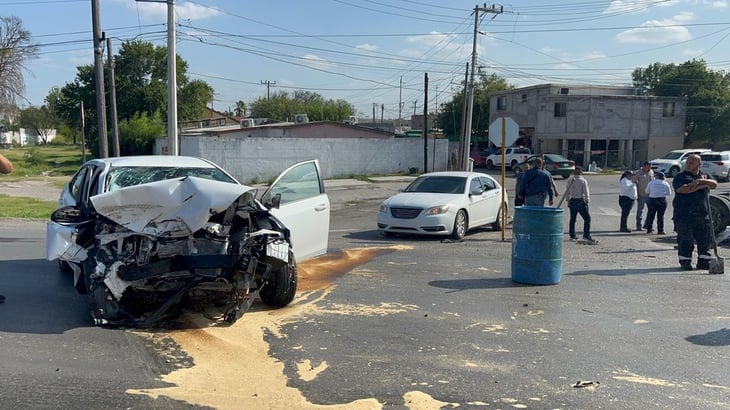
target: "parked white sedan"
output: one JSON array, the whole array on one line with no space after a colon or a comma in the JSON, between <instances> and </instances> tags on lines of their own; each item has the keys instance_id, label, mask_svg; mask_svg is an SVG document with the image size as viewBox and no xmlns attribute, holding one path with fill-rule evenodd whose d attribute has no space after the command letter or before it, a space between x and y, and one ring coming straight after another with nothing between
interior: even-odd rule
<instances>
[{"instance_id":1,"label":"parked white sedan","mask_svg":"<svg viewBox=\"0 0 730 410\"><path fill-rule=\"evenodd\" d=\"M80 293L88 295L92 318L99 325L121 324L145 327L187 305L219 304L225 308L223 319L233 323L246 311L257 296L267 305L278 307L287 305L294 298L297 282L297 262L326 252L329 227L329 203L316 159L292 165L269 187L260 200L256 198L257 189L241 184L220 167L204 159L180 156L140 156L90 160L84 164L63 190L56 210L47 225L47 259L58 259L62 269L74 271L74 288Z\"/></svg>"},{"instance_id":2,"label":"parked white sedan","mask_svg":"<svg viewBox=\"0 0 730 410\"><path fill-rule=\"evenodd\" d=\"M500 230L502 225L502 206L506 209L508 201L506 192L503 197L501 185L489 175L475 172L435 172L422 175L412 182L401 192L385 200L380 206L377 216L377 227L385 237L396 233L411 234L451 236L455 239L462 239L470 229L490 224L493 230Z\"/></svg>"}]
</instances>

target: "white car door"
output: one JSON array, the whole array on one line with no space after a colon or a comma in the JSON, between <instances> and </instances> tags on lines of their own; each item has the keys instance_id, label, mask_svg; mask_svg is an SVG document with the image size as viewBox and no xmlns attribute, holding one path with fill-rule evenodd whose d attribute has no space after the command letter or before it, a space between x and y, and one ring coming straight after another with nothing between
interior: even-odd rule
<instances>
[{"instance_id":1,"label":"white car door","mask_svg":"<svg viewBox=\"0 0 730 410\"><path fill-rule=\"evenodd\" d=\"M480 180L476 175L469 182L469 201L470 217L469 226L478 226L483 225L488 217L488 193L484 192L482 188L482 184ZM472 192L481 192L478 194L472 194Z\"/></svg>"},{"instance_id":2,"label":"white car door","mask_svg":"<svg viewBox=\"0 0 730 410\"><path fill-rule=\"evenodd\" d=\"M262 196L261 201L269 208L271 213L278 218L290 229L294 254L299 262L315 256L321 255L327 252L330 214L330 203L326 193L318 161L311 160L298 163L285 170L275 181ZM280 204L278 208L271 208L272 200L276 195L280 195Z\"/></svg>"}]
</instances>

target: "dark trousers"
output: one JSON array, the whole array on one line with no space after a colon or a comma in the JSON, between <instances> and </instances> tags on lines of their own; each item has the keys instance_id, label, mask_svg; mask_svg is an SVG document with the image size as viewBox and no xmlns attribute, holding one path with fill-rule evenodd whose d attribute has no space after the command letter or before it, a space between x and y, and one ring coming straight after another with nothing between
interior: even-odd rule
<instances>
[{"instance_id":1,"label":"dark trousers","mask_svg":"<svg viewBox=\"0 0 730 410\"><path fill-rule=\"evenodd\" d=\"M698 260L704 260L708 263L711 258L709 250L712 242L712 234L709 219L703 220L686 221L682 220L678 221L674 220L674 226L677 233L678 254L679 264L686 264L691 263L695 241L697 245Z\"/></svg>"},{"instance_id":2,"label":"dark trousers","mask_svg":"<svg viewBox=\"0 0 730 410\"><path fill-rule=\"evenodd\" d=\"M647 217L645 222L644 229L651 230L652 228L655 217L656 217L657 227L657 232L664 232L664 214L666 210L667 206L666 198L663 197L659 198L649 198L647 203L648 209Z\"/></svg>"},{"instance_id":3,"label":"dark trousers","mask_svg":"<svg viewBox=\"0 0 730 410\"><path fill-rule=\"evenodd\" d=\"M629 215L635 201L629 197L625 196L619 196L619 205L621 209L620 230L628 230L627 221Z\"/></svg>"},{"instance_id":4,"label":"dark trousers","mask_svg":"<svg viewBox=\"0 0 730 410\"><path fill-rule=\"evenodd\" d=\"M570 210L569 229L569 234L571 238L575 238L576 236L575 228L577 216L579 213L583 220L583 238L587 239L591 237L590 231L591 221L591 217L589 213L589 206L583 199L571 199L568 204L569 212Z\"/></svg>"}]
</instances>

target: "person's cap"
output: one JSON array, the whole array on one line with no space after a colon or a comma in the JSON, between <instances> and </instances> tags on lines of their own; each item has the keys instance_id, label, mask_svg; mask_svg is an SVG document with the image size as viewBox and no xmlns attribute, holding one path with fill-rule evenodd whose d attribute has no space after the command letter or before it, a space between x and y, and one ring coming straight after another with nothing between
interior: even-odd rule
<instances>
[{"instance_id":1,"label":"person's cap","mask_svg":"<svg viewBox=\"0 0 730 410\"><path fill-rule=\"evenodd\" d=\"M664 173L660 172L657 172L655 175L656 178L659 179L665 179L665 177Z\"/></svg>"},{"instance_id":2,"label":"person's cap","mask_svg":"<svg viewBox=\"0 0 730 410\"><path fill-rule=\"evenodd\" d=\"M643 166L651 165L651 162L647 161L644 161L643 164Z\"/></svg>"}]
</instances>

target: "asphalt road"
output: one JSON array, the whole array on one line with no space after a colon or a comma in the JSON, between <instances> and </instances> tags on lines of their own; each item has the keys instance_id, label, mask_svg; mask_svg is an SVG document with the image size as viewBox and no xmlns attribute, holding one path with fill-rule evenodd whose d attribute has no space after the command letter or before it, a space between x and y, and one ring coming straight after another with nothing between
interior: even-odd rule
<instances>
[{"instance_id":1,"label":"asphalt road","mask_svg":"<svg viewBox=\"0 0 730 410\"><path fill-rule=\"evenodd\" d=\"M0 312L0 408L185 408L197 405L224 408L313 408L317 405L339 404L344 408L475 408L594 409L659 408L730 409L730 384L727 380L730 355L730 286L726 275L678 271L673 235L622 234L618 232L617 176L588 176L593 194L591 209L597 246L564 241L561 282L552 286L527 286L511 281L511 229L498 233L485 228L473 231L461 242L402 236L387 239L378 235L374 218L380 200L406 183L385 181L374 186L353 181L327 184L333 203L328 263L304 263L300 268L302 295L291 307L270 312L258 304L236 324L245 327L265 317L278 317L276 325L263 325L264 356L258 357L247 349L258 342L257 326L248 327L231 354L218 341L241 328L215 329L217 337L190 347L184 333L158 328L153 339L128 329L104 329L91 326L83 297L73 294L70 277L62 275L44 257L44 224L2 220L0 227L0 292L9 297ZM272 362L278 365L273 376L285 379L271 391L259 387L258 399L226 386L269 380L253 370L266 369ZM184 372L209 381L210 387L238 400L233 402L210 394L186 395L195 388ZM219 350L238 373L217 383L226 366L208 366L207 353ZM287 404L273 396L292 389L304 400ZM160 395L131 394L139 389L154 389Z\"/></svg>"}]
</instances>

